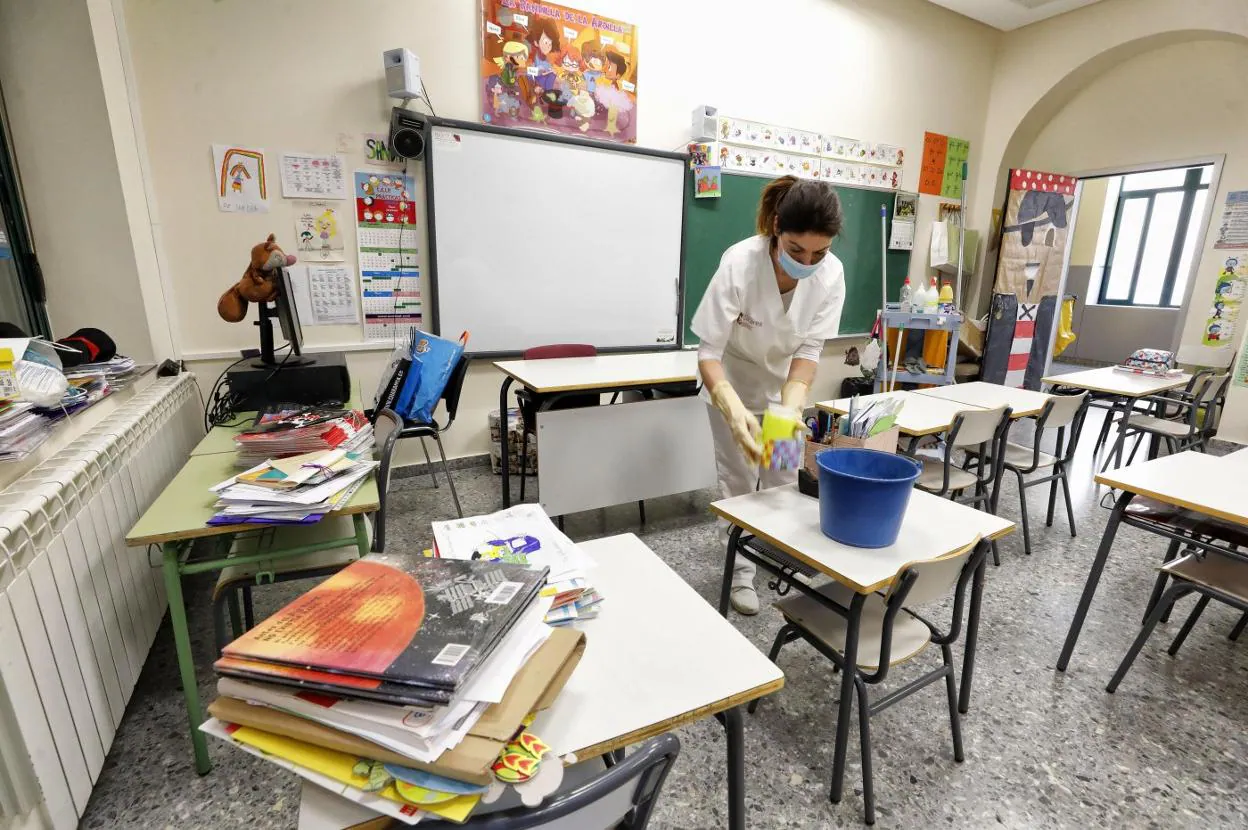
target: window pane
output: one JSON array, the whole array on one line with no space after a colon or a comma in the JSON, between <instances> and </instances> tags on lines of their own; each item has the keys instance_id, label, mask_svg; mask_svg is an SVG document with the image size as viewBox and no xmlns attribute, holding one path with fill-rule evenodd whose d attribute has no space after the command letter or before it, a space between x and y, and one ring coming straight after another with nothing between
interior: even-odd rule
<instances>
[{"instance_id":1,"label":"window pane","mask_svg":"<svg viewBox=\"0 0 1248 830\"><path fill-rule=\"evenodd\" d=\"M1117 237L1111 255L1105 298L1109 300L1127 300L1136 261L1138 257L1144 220L1148 202L1148 197L1127 199L1122 203Z\"/></svg>"},{"instance_id":2,"label":"window pane","mask_svg":"<svg viewBox=\"0 0 1248 830\"><path fill-rule=\"evenodd\" d=\"M1179 215L1183 200L1183 192L1157 194L1154 198L1153 209L1145 242L1133 302L1142 305L1160 305L1163 285L1175 242Z\"/></svg>"},{"instance_id":3,"label":"window pane","mask_svg":"<svg viewBox=\"0 0 1248 830\"><path fill-rule=\"evenodd\" d=\"M1202 167L1202 171L1200 181L1203 184L1208 184L1211 182L1212 170L1212 165L1207 165Z\"/></svg>"},{"instance_id":4,"label":"window pane","mask_svg":"<svg viewBox=\"0 0 1248 830\"><path fill-rule=\"evenodd\" d=\"M1140 173L1131 174L1124 177L1123 190L1128 192L1136 190L1173 187L1180 187L1184 184L1187 168L1171 168L1173 169L1151 171Z\"/></svg>"},{"instance_id":5,"label":"window pane","mask_svg":"<svg viewBox=\"0 0 1248 830\"><path fill-rule=\"evenodd\" d=\"M1194 258L1204 240L1199 235L1200 226L1203 219L1208 192L1206 189L1194 193L1194 200L1189 224L1186 232L1182 256L1171 296L1169 300L1169 305L1176 306L1181 305Z\"/></svg>"}]
</instances>

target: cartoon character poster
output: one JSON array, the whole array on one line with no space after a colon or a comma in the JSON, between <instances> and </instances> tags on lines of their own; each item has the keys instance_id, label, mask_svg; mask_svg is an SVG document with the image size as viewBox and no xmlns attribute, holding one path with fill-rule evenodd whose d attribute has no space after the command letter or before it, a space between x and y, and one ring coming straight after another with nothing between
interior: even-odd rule
<instances>
[{"instance_id":1,"label":"cartoon character poster","mask_svg":"<svg viewBox=\"0 0 1248 830\"><path fill-rule=\"evenodd\" d=\"M340 262L345 260L345 250L344 239L340 232L341 210L330 202L310 202L297 213L295 221L297 248L303 260L314 259L324 262Z\"/></svg>"},{"instance_id":2,"label":"cartoon character poster","mask_svg":"<svg viewBox=\"0 0 1248 830\"><path fill-rule=\"evenodd\" d=\"M695 186L695 198L717 198L721 197L722 173L720 166L699 165L694 167L693 174Z\"/></svg>"},{"instance_id":3,"label":"cartoon character poster","mask_svg":"<svg viewBox=\"0 0 1248 830\"><path fill-rule=\"evenodd\" d=\"M220 212L258 213L268 212L268 197L264 150L257 148L248 148L232 145L213 144L214 170L214 185Z\"/></svg>"},{"instance_id":4,"label":"cartoon character poster","mask_svg":"<svg viewBox=\"0 0 1248 830\"><path fill-rule=\"evenodd\" d=\"M556 4L526 0L482 0L481 121L491 125L537 129L622 143L636 143L637 63L637 26Z\"/></svg>"},{"instance_id":5,"label":"cartoon character poster","mask_svg":"<svg viewBox=\"0 0 1248 830\"><path fill-rule=\"evenodd\" d=\"M1248 294L1248 252L1226 256L1219 269L1212 301L1202 335L1202 345L1215 347L1224 346L1234 341L1242 303Z\"/></svg>"}]
</instances>

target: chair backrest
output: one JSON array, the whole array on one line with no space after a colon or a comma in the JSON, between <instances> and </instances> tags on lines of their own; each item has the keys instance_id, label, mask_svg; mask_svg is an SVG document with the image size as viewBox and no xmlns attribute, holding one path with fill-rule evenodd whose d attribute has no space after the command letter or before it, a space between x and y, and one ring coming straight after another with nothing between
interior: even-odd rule
<instances>
[{"instance_id":1,"label":"chair backrest","mask_svg":"<svg viewBox=\"0 0 1248 830\"><path fill-rule=\"evenodd\" d=\"M375 412L374 431L374 450L380 462L376 474L379 506L374 524L373 552L383 552L385 544L385 528L387 493L390 481L391 464L394 446L398 439L403 425L403 420L391 409L383 409Z\"/></svg>"},{"instance_id":2,"label":"chair backrest","mask_svg":"<svg viewBox=\"0 0 1248 830\"><path fill-rule=\"evenodd\" d=\"M956 413L950 433L950 446L956 448L976 447L994 440L1006 411L1005 406L994 409L986 410L966 410Z\"/></svg>"},{"instance_id":3,"label":"chair backrest","mask_svg":"<svg viewBox=\"0 0 1248 830\"><path fill-rule=\"evenodd\" d=\"M1088 391L1075 395L1053 396L1045 405L1037 421L1038 430L1064 427L1071 424L1088 398Z\"/></svg>"},{"instance_id":4,"label":"chair backrest","mask_svg":"<svg viewBox=\"0 0 1248 830\"><path fill-rule=\"evenodd\" d=\"M909 571L915 575L907 594L901 598L907 606L919 606L945 598L957 582L980 540L978 538L969 545L939 558L910 563L902 569L901 573ZM897 589L903 580L895 580L890 592Z\"/></svg>"},{"instance_id":5,"label":"chair backrest","mask_svg":"<svg viewBox=\"0 0 1248 830\"><path fill-rule=\"evenodd\" d=\"M523 807L481 816L460 826L466 830L527 830L540 827L544 830L606 830L612 828L643 830L647 825L665 780L679 753L680 743L675 735L668 733L649 740L621 761L592 780L548 800L534 808Z\"/></svg>"},{"instance_id":6,"label":"chair backrest","mask_svg":"<svg viewBox=\"0 0 1248 830\"><path fill-rule=\"evenodd\" d=\"M1206 368L1214 370L1221 369L1228 369L1233 361L1235 353L1233 348L1226 345L1219 347L1212 347L1201 345L1184 344L1179 347L1176 358L1176 363L1190 366Z\"/></svg>"},{"instance_id":7,"label":"chair backrest","mask_svg":"<svg viewBox=\"0 0 1248 830\"><path fill-rule=\"evenodd\" d=\"M555 344L535 347L525 350L523 354L523 359L530 360L597 356L597 350L595 346L584 344Z\"/></svg>"},{"instance_id":8,"label":"chair backrest","mask_svg":"<svg viewBox=\"0 0 1248 830\"><path fill-rule=\"evenodd\" d=\"M1225 402L1231 377L1230 372L1222 375L1210 377L1201 402L1197 406L1204 410L1203 419L1200 423L1202 431L1212 435L1216 432Z\"/></svg>"}]
</instances>

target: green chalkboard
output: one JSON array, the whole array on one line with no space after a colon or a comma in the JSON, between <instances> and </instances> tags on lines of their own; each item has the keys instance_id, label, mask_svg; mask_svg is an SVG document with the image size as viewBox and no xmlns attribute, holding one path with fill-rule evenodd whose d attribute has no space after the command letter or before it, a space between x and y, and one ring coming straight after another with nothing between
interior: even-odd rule
<instances>
[{"instance_id":1,"label":"green chalkboard","mask_svg":"<svg viewBox=\"0 0 1248 830\"><path fill-rule=\"evenodd\" d=\"M756 176L723 174L721 198L686 199L683 261L684 271L683 344L694 344L698 342L689 325L725 249L755 233L755 218L761 191L772 179ZM893 192L838 186L844 217L843 228L831 248L845 266L846 294L840 328L842 335L867 333L874 322L881 298L881 245L880 214L882 206L886 208L890 227L895 196ZM895 300L909 268L910 252L889 250L887 257L889 300Z\"/></svg>"}]
</instances>

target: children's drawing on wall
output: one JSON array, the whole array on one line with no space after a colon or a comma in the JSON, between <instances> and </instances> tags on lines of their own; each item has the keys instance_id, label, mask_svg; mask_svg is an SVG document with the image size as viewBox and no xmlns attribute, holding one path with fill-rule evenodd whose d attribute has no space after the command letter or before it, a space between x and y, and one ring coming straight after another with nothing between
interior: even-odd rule
<instances>
[{"instance_id":1,"label":"children's drawing on wall","mask_svg":"<svg viewBox=\"0 0 1248 830\"><path fill-rule=\"evenodd\" d=\"M637 60L637 30L634 25L555 4L525 0L482 0L482 122L499 126L532 128L623 143L636 142Z\"/></svg>"},{"instance_id":2,"label":"children's drawing on wall","mask_svg":"<svg viewBox=\"0 0 1248 830\"><path fill-rule=\"evenodd\" d=\"M1012 170L1007 198L981 376L985 381L1035 390L1039 388L1049 350L1053 319L1061 290L1063 265L1071 225L1076 179L1070 176L1030 170Z\"/></svg>"},{"instance_id":3,"label":"children's drawing on wall","mask_svg":"<svg viewBox=\"0 0 1248 830\"><path fill-rule=\"evenodd\" d=\"M722 173L720 166L707 166L699 165L694 168L695 198L719 198L721 195Z\"/></svg>"},{"instance_id":4,"label":"children's drawing on wall","mask_svg":"<svg viewBox=\"0 0 1248 830\"><path fill-rule=\"evenodd\" d=\"M256 148L247 148L225 144L213 144L213 153L215 186L219 210L226 212L259 213L268 211L268 199L264 150Z\"/></svg>"},{"instance_id":5,"label":"children's drawing on wall","mask_svg":"<svg viewBox=\"0 0 1248 830\"><path fill-rule=\"evenodd\" d=\"M340 232L341 210L330 202L311 202L297 212L295 222L297 246L302 262L312 259L324 262L339 262L345 260L345 244Z\"/></svg>"},{"instance_id":6,"label":"children's drawing on wall","mask_svg":"<svg viewBox=\"0 0 1248 830\"><path fill-rule=\"evenodd\" d=\"M1248 294L1248 250L1225 257L1219 268L1214 294L1202 335L1202 344L1208 346L1223 346L1234 342L1242 303Z\"/></svg>"}]
</instances>

